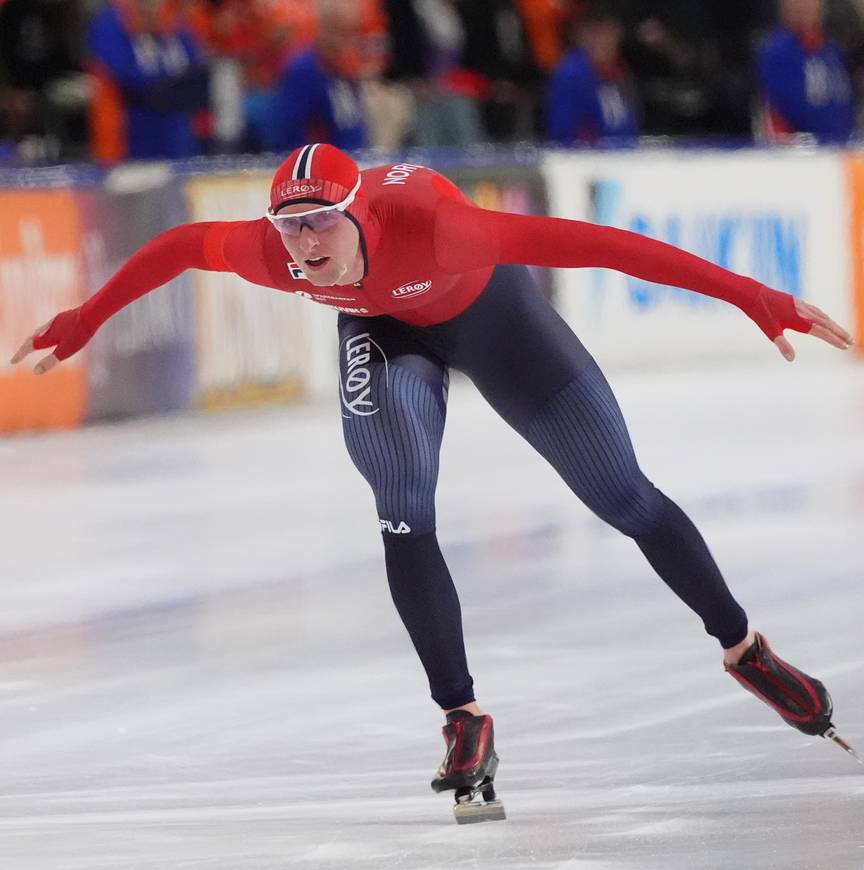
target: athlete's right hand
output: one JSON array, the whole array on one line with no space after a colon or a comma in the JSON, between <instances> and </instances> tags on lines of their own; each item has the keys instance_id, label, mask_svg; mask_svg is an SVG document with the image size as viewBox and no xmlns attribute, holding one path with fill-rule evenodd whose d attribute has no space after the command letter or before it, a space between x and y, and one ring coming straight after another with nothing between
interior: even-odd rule
<instances>
[{"instance_id":1,"label":"athlete's right hand","mask_svg":"<svg viewBox=\"0 0 864 870\"><path fill-rule=\"evenodd\" d=\"M83 347L94 334L81 323L80 307L61 312L48 323L36 330L20 347L11 360L12 365L19 363L35 350L39 350L55 347L54 352L39 361L33 371L38 375L48 372L62 361L71 356Z\"/></svg>"}]
</instances>

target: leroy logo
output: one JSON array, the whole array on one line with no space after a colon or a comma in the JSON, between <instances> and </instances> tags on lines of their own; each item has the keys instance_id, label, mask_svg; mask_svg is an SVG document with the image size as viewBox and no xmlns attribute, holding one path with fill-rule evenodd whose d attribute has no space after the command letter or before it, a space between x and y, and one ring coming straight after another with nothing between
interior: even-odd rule
<instances>
[{"instance_id":1,"label":"leroy logo","mask_svg":"<svg viewBox=\"0 0 864 870\"><path fill-rule=\"evenodd\" d=\"M393 298L402 299L409 298L421 295L426 292L431 288L432 280L405 284L392 291Z\"/></svg>"},{"instance_id":2,"label":"leroy logo","mask_svg":"<svg viewBox=\"0 0 864 870\"><path fill-rule=\"evenodd\" d=\"M388 361L382 349L371 337L369 333L363 333L346 339L340 348L340 392L343 408L355 416L371 416L378 413L380 409L376 404L373 392L371 365L383 362L385 367L385 388L389 388L389 372ZM343 412L343 418L348 416Z\"/></svg>"},{"instance_id":3,"label":"leroy logo","mask_svg":"<svg viewBox=\"0 0 864 870\"><path fill-rule=\"evenodd\" d=\"M311 184L307 182L287 181L282 184L273 195L273 200L278 201L287 197L299 195L311 195L319 192L323 189L321 184Z\"/></svg>"}]
</instances>

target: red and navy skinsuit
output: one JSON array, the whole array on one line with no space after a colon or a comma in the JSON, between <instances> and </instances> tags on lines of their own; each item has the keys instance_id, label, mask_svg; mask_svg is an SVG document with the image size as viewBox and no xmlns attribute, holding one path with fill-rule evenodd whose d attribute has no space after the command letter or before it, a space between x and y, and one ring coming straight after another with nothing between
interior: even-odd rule
<instances>
[{"instance_id":1,"label":"red and navy skinsuit","mask_svg":"<svg viewBox=\"0 0 864 870\"><path fill-rule=\"evenodd\" d=\"M649 280L696 290L738 304L772 339L787 327L808 331L811 323L795 314L793 298L663 243L620 230L574 221L499 213L476 208L444 177L426 168L403 164L368 171L350 215L359 228L367 270L355 286L312 287L288 256L276 230L265 220L192 224L166 231L138 252L103 289L80 308L59 315L38 346L56 345L60 359L76 351L112 312L188 268L233 272L256 284L299 294L339 310L340 396L345 440L353 460L373 489L384 543L388 579L395 604L429 677L433 699L447 710L474 698L465 656L458 596L436 540L434 503L450 366L465 373L499 414L553 465L573 492L598 516L634 540L661 578L702 618L707 632L729 648L747 636L747 617L729 591L700 534L680 508L650 482L638 466L620 410L604 376L576 336L534 286L525 265L609 267Z\"/></svg>"}]
</instances>

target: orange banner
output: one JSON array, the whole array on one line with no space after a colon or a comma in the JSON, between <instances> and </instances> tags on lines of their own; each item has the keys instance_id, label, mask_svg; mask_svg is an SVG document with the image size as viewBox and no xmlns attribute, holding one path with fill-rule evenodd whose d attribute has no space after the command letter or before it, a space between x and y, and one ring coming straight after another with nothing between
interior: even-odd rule
<instances>
[{"instance_id":1,"label":"orange banner","mask_svg":"<svg viewBox=\"0 0 864 870\"><path fill-rule=\"evenodd\" d=\"M850 238L852 253L852 281L856 322L854 329L856 341L855 349L858 354L864 356L864 157L855 156L847 159L847 170L849 182L851 214L850 219Z\"/></svg>"},{"instance_id":2,"label":"orange banner","mask_svg":"<svg viewBox=\"0 0 864 870\"><path fill-rule=\"evenodd\" d=\"M8 360L25 339L60 311L81 304L86 295L81 257L81 234L77 210L71 193L60 191L0 191L0 432L77 426L83 416L87 391L86 372L80 357L65 362L49 374L38 377L32 373L32 366L49 351L37 352L14 368Z\"/></svg>"}]
</instances>

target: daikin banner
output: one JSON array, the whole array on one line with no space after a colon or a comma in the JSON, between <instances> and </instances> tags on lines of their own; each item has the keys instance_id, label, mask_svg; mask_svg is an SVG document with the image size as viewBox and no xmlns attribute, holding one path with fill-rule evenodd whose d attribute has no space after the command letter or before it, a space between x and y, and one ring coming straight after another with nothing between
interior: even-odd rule
<instances>
[{"instance_id":1,"label":"daikin banner","mask_svg":"<svg viewBox=\"0 0 864 870\"><path fill-rule=\"evenodd\" d=\"M847 177L841 160L835 154L759 152L695 153L665 151L615 154L550 154L545 160L551 215L587 220L636 232L675 245L721 266L818 305L838 321L851 327L853 316L850 276ZM757 327L734 306L690 290L668 287L605 269L571 269L558 272L558 308L600 362L625 366L660 365L709 359L719 361L754 360L775 354L778 363L784 361ZM830 356L832 350L818 341L788 333L802 359Z\"/></svg>"}]
</instances>

